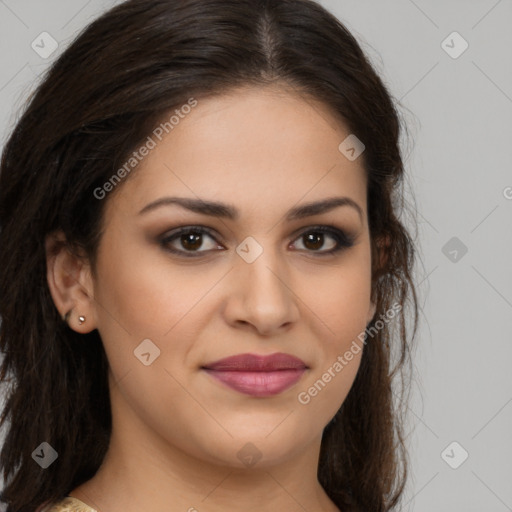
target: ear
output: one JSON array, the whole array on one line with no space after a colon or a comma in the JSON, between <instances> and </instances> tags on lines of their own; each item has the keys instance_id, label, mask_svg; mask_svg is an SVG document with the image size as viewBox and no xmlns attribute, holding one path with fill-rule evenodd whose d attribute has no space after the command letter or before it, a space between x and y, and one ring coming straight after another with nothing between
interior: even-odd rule
<instances>
[{"instance_id":1,"label":"ear","mask_svg":"<svg viewBox=\"0 0 512 512\"><path fill-rule=\"evenodd\" d=\"M389 253L391 244L391 238L389 235L385 235L376 242L377 247L377 252L378 256L377 257L378 265L379 269L383 269L387 265L389 257Z\"/></svg>"},{"instance_id":2,"label":"ear","mask_svg":"<svg viewBox=\"0 0 512 512\"><path fill-rule=\"evenodd\" d=\"M389 258L389 249L391 240L389 235L385 235L377 240L372 252L372 271L378 275L384 270ZM376 312L376 302L371 301L368 313L367 320L367 324L371 322Z\"/></svg>"},{"instance_id":3,"label":"ear","mask_svg":"<svg viewBox=\"0 0 512 512\"><path fill-rule=\"evenodd\" d=\"M370 302L370 305L367 318L367 322L365 323L369 324L372 320L376 312L376 305L374 302Z\"/></svg>"},{"instance_id":4,"label":"ear","mask_svg":"<svg viewBox=\"0 0 512 512\"><path fill-rule=\"evenodd\" d=\"M96 319L93 292L93 282L90 267L85 258L77 256L71 252L63 233L59 231L47 236L45 242L47 269L47 279L50 292L56 307L62 317L69 312L68 324L70 328L80 333L88 333L96 328ZM79 316L85 317L85 321L80 323Z\"/></svg>"}]
</instances>

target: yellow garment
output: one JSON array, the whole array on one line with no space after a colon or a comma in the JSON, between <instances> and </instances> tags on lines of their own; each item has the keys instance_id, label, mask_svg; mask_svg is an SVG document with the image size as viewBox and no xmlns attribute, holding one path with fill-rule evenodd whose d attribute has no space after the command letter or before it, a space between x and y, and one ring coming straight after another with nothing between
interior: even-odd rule
<instances>
[{"instance_id":1,"label":"yellow garment","mask_svg":"<svg viewBox=\"0 0 512 512\"><path fill-rule=\"evenodd\" d=\"M63 499L51 505L43 510L42 512L97 512L96 510L90 507L80 500L74 497L68 496Z\"/></svg>"}]
</instances>

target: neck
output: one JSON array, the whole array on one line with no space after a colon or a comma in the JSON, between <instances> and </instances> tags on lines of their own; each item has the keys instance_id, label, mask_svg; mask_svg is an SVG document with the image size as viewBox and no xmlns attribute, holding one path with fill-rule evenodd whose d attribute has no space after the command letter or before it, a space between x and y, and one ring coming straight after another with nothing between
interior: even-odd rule
<instances>
[{"instance_id":1,"label":"neck","mask_svg":"<svg viewBox=\"0 0 512 512\"><path fill-rule=\"evenodd\" d=\"M263 510L270 512L286 510L292 512L339 512L319 483L316 476L320 439L296 456L281 463L261 468L236 468L208 463L194 458L173 447L167 445L163 451L157 444L145 444L138 442L136 438L126 439L123 432L113 429L110 446L103 463L94 477L69 493L100 512L133 512L141 510L148 512L201 512L206 509L210 512Z\"/></svg>"},{"instance_id":2,"label":"neck","mask_svg":"<svg viewBox=\"0 0 512 512\"><path fill-rule=\"evenodd\" d=\"M209 460L201 453L194 453L194 446L182 446L164 439L142 420L118 395L112 397L112 430L109 448L101 466L93 478L71 491L70 495L81 500L99 512L134 512L142 510L146 512L196 512L253 511L279 512L283 510L294 512L340 512L329 498L318 481L317 471L321 437L316 438L308 446L301 446L294 455L279 460L263 457L252 466L233 467L220 460Z\"/></svg>"}]
</instances>

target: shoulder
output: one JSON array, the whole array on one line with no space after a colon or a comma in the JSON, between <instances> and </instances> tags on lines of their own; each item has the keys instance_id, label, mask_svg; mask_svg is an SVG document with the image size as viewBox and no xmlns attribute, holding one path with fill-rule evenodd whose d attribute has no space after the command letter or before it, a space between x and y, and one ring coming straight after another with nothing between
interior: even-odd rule
<instances>
[{"instance_id":1,"label":"shoulder","mask_svg":"<svg viewBox=\"0 0 512 512\"><path fill-rule=\"evenodd\" d=\"M38 510L37 512L97 512L96 510L90 507L79 499L69 496L68 496L63 499L57 502L48 505L44 508Z\"/></svg>"}]
</instances>

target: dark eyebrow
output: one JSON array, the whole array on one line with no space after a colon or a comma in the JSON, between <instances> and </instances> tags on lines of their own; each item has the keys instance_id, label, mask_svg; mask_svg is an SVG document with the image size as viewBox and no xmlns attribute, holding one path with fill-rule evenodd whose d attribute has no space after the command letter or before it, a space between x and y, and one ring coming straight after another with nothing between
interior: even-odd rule
<instances>
[{"instance_id":1,"label":"dark eyebrow","mask_svg":"<svg viewBox=\"0 0 512 512\"><path fill-rule=\"evenodd\" d=\"M199 214L235 220L239 219L239 212L234 206L218 202L192 198L172 197L163 197L150 203L140 210L139 214L143 214L163 206L167 206L175 204ZM341 206L349 206L355 209L358 213L362 221L364 216L362 208L353 199L346 197L332 197L320 201L308 203L292 208L286 215L286 220L290 221L321 214Z\"/></svg>"}]
</instances>

